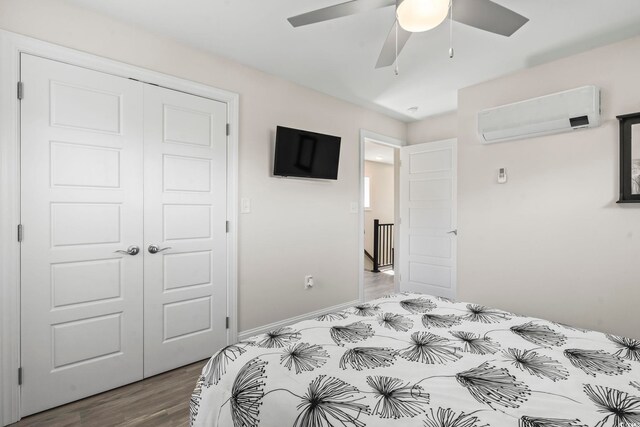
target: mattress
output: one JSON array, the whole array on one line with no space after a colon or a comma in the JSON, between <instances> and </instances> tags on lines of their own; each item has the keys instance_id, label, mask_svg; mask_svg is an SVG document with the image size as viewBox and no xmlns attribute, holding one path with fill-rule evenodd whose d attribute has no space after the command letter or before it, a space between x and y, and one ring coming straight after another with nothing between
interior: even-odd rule
<instances>
[{"instance_id":1,"label":"mattress","mask_svg":"<svg viewBox=\"0 0 640 427\"><path fill-rule=\"evenodd\" d=\"M195 426L328 427L398 426L409 427L506 427L640 427L640 341L572 327L469 303L456 302L420 294L401 293L277 329L224 348L214 355L204 367L191 399L191 424Z\"/></svg>"}]
</instances>

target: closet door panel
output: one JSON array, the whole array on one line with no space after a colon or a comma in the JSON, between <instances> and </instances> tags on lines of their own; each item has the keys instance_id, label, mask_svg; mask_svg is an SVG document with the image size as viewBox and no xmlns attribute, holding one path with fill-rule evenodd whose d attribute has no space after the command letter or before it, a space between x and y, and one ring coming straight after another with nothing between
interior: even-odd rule
<instances>
[{"instance_id":1,"label":"closet door panel","mask_svg":"<svg viewBox=\"0 0 640 427\"><path fill-rule=\"evenodd\" d=\"M144 134L145 163L144 174L145 200L144 214L145 234L145 277L144 281L145 305L144 375L149 376L206 358L226 344L227 237L226 232L226 138L227 104L155 86L144 86L145 129ZM149 253L150 244L162 250L156 253Z\"/></svg>"},{"instance_id":2,"label":"closet door panel","mask_svg":"<svg viewBox=\"0 0 640 427\"><path fill-rule=\"evenodd\" d=\"M143 243L142 207L142 153L143 85L134 81L29 55L23 54L21 60L21 78L25 86L25 96L21 103L21 221L24 226L24 237L21 246L21 357L23 376L21 408L24 416L142 379L142 293L143 257L114 252Z\"/></svg>"}]
</instances>

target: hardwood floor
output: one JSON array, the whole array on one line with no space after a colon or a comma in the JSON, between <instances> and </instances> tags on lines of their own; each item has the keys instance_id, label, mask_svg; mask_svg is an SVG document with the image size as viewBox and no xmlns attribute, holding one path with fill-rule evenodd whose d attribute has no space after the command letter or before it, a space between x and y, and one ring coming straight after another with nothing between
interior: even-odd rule
<instances>
[{"instance_id":1,"label":"hardwood floor","mask_svg":"<svg viewBox=\"0 0 640 427\"><path fill-rule=\"evenodd\" d=\"M113 390L24 418L17 423L11 425L11 427L58 427L89 426L93 427L130 426L167 427L188 426L189 400L197 379L206 361L205 360Z\"/></svg>"},{"instance_id":2,"label":"hardwood floor","mask_svg":"<svg viewBox=\"0 0 640 427\"><path fill-rule=\"evenodd\" d=\"M394 276L381 271L380 273L375 273L365 270L364 273L364 293L365 301L369 301L390 294L394 292Z\"/></svg>"}]
</instances>

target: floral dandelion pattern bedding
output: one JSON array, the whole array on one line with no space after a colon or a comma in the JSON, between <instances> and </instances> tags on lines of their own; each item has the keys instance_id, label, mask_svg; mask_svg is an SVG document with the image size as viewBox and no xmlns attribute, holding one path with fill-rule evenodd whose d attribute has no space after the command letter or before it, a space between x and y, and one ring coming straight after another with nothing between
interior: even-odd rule
<instances>
[{"instance_id":1,"label":"floral dandelion pattern bedding","mask_svg":"<svg viewBox=\"0 0 640 427\"><path fill-rule=\"evenodd\" d=\"M378 427L507 427L640 427L640 341L571 327L539 319L525 317L475 304L459 303L425 295L402 293L271 331L226 347L213 356L203 369L191 399L191 422L192 426L233 427Z\"/></svg>"}]
</instances>

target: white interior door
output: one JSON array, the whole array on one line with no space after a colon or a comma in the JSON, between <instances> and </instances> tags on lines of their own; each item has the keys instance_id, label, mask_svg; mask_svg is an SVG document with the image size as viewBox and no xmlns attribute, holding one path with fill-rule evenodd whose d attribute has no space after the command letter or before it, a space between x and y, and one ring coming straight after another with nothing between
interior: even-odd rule
<instances>
[{"instance_id":1,"label":"white interior door","mask_svg":"<svg viewBox=\"0 0 640 427\"><path fill-rule=\"evenodd\" d=\"M138 380L142 378L142 297L143 256L115 253L143 242L142 211L142 83L24 54L21 60L21 78L25 86L25 96L21 103L21 221L24 226L24 236L21 248L21 360L23 369L22 408L23 416Z\"/></svg>"},{"instance_id":2,"label":"white interior door","mask_svg":"<svg viewBox=\"0 0 640 427\"><path fill-rule=\"evenodd\" d=\"M419 292L451 298L456 298L456 175L456 139L402 147L401 152L400 185L400 287L402 291Z\"/></svg>"},{"instance_id":3,"label":"white interior door","mask_svg":"<svg viewBox=\"0 0 640 427\"><path fill-rule=\"evenodd\" d=\"M144 92L145 129L144 133L145 163L144 183L145 191L144 225L145 243L144 253L145 263L145 308L144 371L145 377L209 357L227 342L226 324L227 304L226 165L227 139L226 133L227 107L224 103L159 87L145 85ZM158 252L152 254L151 245L157 246Z\"/></svg>"}]
</instances>

